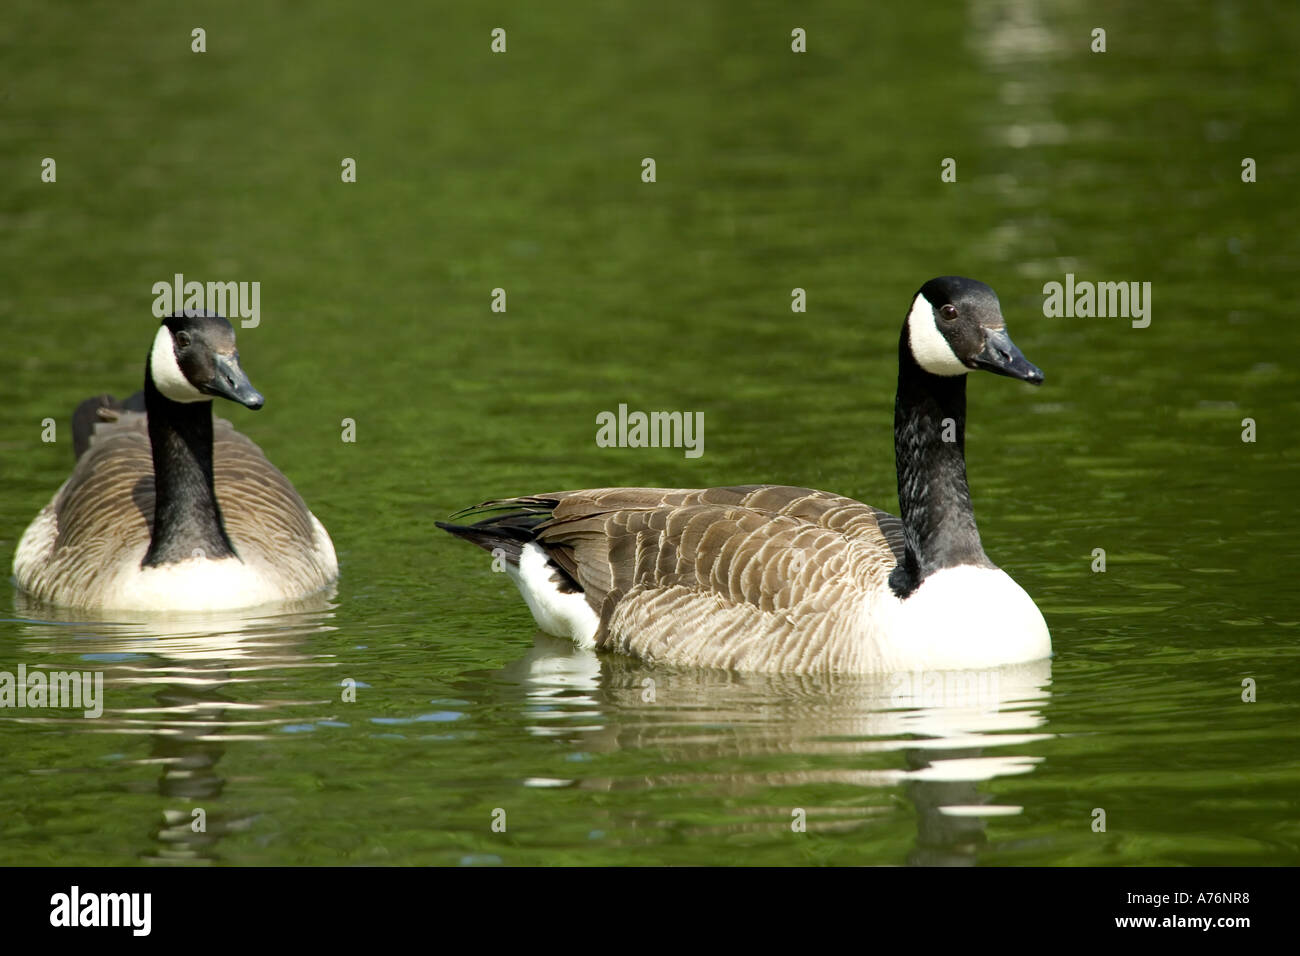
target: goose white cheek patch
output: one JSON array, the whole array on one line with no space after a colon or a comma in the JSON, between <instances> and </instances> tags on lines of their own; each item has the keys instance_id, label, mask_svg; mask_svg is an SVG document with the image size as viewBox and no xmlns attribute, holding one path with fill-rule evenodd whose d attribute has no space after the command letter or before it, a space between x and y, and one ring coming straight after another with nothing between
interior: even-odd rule
<instances>
[{"instance_id":1,"label":"goose white cheek patch","mask_svg":"<svg viewBox=\"0 0 1300 956\"><path fill-rule=\"evenodd\" d=\"M956 355L935 324L934 308L923 295L919 294L915 298L907 322L909 346L913 356L922 369L935 375L950 377L967 373L969 369Z\"/></svg>"},{"instance_id":2,"label":"goose white cheek patch","mask_svg":"<svg viewBox=\"0 0 1300 956\"><path fill-rule=\"evenodd\" d=\"M164 324L156 334L150 356L150 371L154 384L163 395L173 401L185 403L200 401L211 401L211 396L203 395L185 376L176 360L171 332Z\"/></svg>"}]
</instances>

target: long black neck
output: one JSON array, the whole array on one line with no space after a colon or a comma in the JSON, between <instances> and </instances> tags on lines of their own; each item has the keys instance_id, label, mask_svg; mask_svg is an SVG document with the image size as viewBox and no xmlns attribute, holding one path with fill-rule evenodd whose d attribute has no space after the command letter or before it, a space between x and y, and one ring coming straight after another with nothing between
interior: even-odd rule
<instances>
[{"instance_id":1,"label":"long black neck","mask_svg":"<svg viewBox=\"0 0 1300 956\"><path fill-rule=\"evenodd\" d=\"M906 598L935 570L965 564L993 567L983 550L974 517L965 468L964 445L966 375L938 376L921 369L912 355L905 326L900 343L899 376L895 407L895 444L900 510L905 540L905 557L889 578L892 590L900 597Z\"/></svg>"},{"instance_id":2,"label":"long black neck","mask_svg":"<svg viewBox=\"0 0 1300 956\"><path fill-rule=\"evenodd\" d=\"M190 559L197 556L215 559L237 556L227 535L215 493L213 471L213 434L211 401L183 403L170 400L157 389L147 362L144 392L154 471L155 501L151 543L142 566L151 567Z\"/></svg>"}]
</instances>

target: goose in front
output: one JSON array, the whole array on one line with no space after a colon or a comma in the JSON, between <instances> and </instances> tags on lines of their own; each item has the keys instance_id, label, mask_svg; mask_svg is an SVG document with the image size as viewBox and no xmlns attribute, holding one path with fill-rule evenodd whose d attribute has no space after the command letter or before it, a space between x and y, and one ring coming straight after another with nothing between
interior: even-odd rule
<instances>
[{"instance_id":1,"label":"goose in front","mask_svg":"<svg viewBox=\"0 0 1300 956\"><path fill-rule=\"evenodd\" d=\"M212 398L219 396L256 410L265 402L240 366L233 328L224 317L188 309L163 320L146 359L144 390L121 403L105 395L82 402L73 417L75 467L69 478L24 532L13 559L17 587L39 601L84 609L148 611L209 611L235 609L298 599L325 588L337 579L337 561L331 538L285 476L269 462L259 447L212 413Z\"/></svg>"},{"instance_id":2,"label":"goose in front","mask_svg":"<svg viewBox=\"0 0 1300 956\"><path fill-rule=\"evenodd\" d=\"M1037 385L1044 375L1012 344L994 290L966 277L939 277L917 291L901 331L894 431L900 518L841 495L799 487L758 485L696 489L611 488L538 494L486 502L438 525L503 558L541 630L588 646L670 664L791 673L983 668L1042 659L1052 654L1046 621L1027 593L985 555L976 526L964 467L965 375L978 368Z\"/></svg>"}]
</instances>

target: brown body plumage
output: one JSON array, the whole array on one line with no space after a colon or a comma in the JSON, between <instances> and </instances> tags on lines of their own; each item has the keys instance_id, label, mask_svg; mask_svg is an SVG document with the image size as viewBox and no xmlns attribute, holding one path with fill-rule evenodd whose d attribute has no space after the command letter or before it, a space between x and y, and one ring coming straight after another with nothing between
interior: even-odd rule
<instances>
[{"instance_id":1,"label":"brown body plumage","mask_svg":"<svg viewBox=\"0 0 1300 956\"><path fill-rule=\"evenodd\" d=\"M14 570L18 586L32 598L55 604L80 607L149 609L133 598L133 582L142 572L140 565L150 545L154 519L155 479L146 414L125 409L108 399L87 415L85 404L77 412L83 424L77 431L80 454L72 474L24 533L15 555ZM257 581L244 601L231 594L211 594L213 605L192 602L198 608L294 599L319 590L337 579L337 562L330 538L288 479L266 457L260 448L223 418L213 418L213 475L224 527L248 578Z\"/></svg>"},{"instance_id":2,"label":"brown body plumage","mask_svg":"<svg viewBox=\"0 0 1300 956\"><path fill-rule=\"evenodd\" d=\"M512 528L524 529L581 591L599 619L595 645L652 660L676 660L703 666L794 672L868 670L864 647L846 636L859 623L843 610L888 590L888 575L902 558L902 528L898 518L855 500L825 492L790 486L752 485L703 489L612 488L562 492L486 502L474 511L503 513L463 531L466 538L488 540L490 529L507 536Z\"/></svg>"}]
</instances>

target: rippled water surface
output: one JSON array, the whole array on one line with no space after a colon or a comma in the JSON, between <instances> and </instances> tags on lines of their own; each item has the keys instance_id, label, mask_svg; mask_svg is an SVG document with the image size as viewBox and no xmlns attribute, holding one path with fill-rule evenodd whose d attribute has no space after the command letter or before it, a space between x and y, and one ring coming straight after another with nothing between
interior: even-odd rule
<instances>
[{"instance_id":1,"label":"rippled water surface","mask_svg":"<svg viewBox=\"0 0 1300 956\"><path fill-rule=\"evenodd\" d=\"M153 328L151 284L174 275L261 281L261 325L239 332L244 367L269 400L261 412L221 407L287 473L333 534L343 571L337 592L305 606L184 620L103 620L11 602L0 628L0 668L101 671L105 712L0 709L0 863L148 864L1294 864L1300 857L1296 466L1297 89L1292 64L1300 7L1225 1L1205 4L1003 2L891 5L672 4L651 18L634 3L431 10L420 4L239 4L205 11L208 53L189 52L194 16L167 4L12 4L0 18L5 78L0 98L0 331L0 556L70 471L69 412L87 394L136 390ZM1048 377L1041 390L984 375L970 382L968 468L986 550L1036 598L1054 633L1052 661L972 675L780 677L670 668L589 653L538 633L513 587L483 554L436 531L432 522L482 498L571 487L782 482L824 488L895 509L891 424L898 329L912 292L932 274L976 275L998 289L1015 340ZM596 447L595 415L619 407L703 411L706 452ZM1065 278L1152 282L1152 322L1044 316L1042 285ZM488 52L492 27L508 29L508 53ZM358 182L339 182L341 158L357 158ZM790 53L792 27L808 30L808 53ZM1107 28L1108 52L1089 52L1095 26ZM508 290L508 312L489 311L492 289ZM641 183L642 158L657 159L657 183ZM808 312L791 313L792 288L807 290ZM57 159L57 183L38 178L45 156ZM1257 161L1257 183L1241 182L1244 157ZM957 182L940 182L944 158L956 159ZM58 422L58 441L40 441L44 418Z\"/></svg>"}]
</instances>

